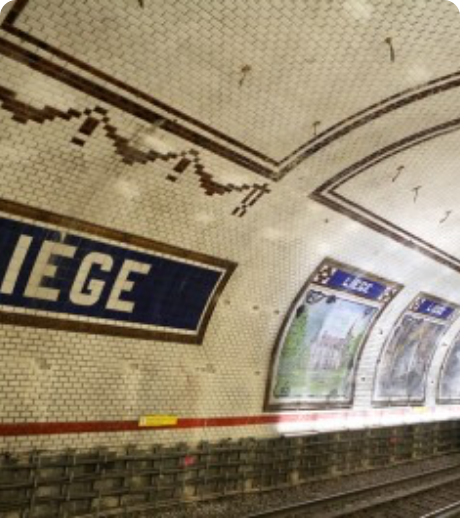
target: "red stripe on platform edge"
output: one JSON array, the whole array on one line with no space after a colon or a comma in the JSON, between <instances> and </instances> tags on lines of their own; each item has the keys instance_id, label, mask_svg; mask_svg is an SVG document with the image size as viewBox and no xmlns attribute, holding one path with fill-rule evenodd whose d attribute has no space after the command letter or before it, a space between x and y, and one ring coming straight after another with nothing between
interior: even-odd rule
<instances>
[{"instance_id":1,"label":"red stripe on platform edge","mask_svg":"<svg viewBox=\"0 0 460 518\"><path fill-rule=\"evenodd\" d=\"M23 436L92 433L127 432L151 432L157 430L170 430L215 427L226 427L247 426L316 421L319 419L328 420L340 417L344 418L344 413L334 412L329 413L293 414L278 414L251 416L196 418L179 418L177 426L151 427L139 427L138 421L99 421L77 422L49 422L27 423L0 423L0 436ZM350 412L345 414L345 418L361 417L373 414L380 415L382 411L362 411ZM396 408L385 413L396 415L402 415L411 411L407 409ZM448 409L452 411L459 409Z\"/></svg>"},{"instance_id":2,"label":"red stripe on platform edge","mask_svg":"<svg viewBox=\"0 0 460 518\"><path fill-rule=\"evenodd\" d=\"M116 422L80 422L38 423L28 423L0 424L0 436L17 436L40 435L68 434L83 433L113 432L134 431L139 429L137 421L120 421Z\"/></svg>"},{"instance_id":3,"label":"red stripe on platform edge","mask_svg":"<svg viewBox=\"0 0 460 518\"><path fill-rule=\"evenodd\" d=\"M177 426L172 426L149 428L139 427L138 421L108 421L86 422L72 422L10 423L0 424L0 436L21 436L87 433L149 431L169 429L182 429L216 427L226 427L273 424L284 422L309 421L316 419L316 415L292 415L270 415L235 417L189 418L179 419Z\"/></svg>"}]
</instances>

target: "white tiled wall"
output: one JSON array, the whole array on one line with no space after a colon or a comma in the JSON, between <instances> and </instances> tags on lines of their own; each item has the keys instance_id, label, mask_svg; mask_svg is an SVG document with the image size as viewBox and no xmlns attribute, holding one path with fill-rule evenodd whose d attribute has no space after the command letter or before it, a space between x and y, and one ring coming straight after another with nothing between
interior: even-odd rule
<instances>
[{"instance_id":1,"label":"white tiled wall","mask_svg":"<svg viewBox=\"0 0 460 518\"><path fill-rule=\"evenodd\" d=\"M455 118L458 93L452 92L400 110L341 139L302 164L277 184L214 156L212 172L218 181L237 185L269 183L270 191L241 218L230 215L245 195L236 191L207 197L198 176L189 170L174 183L166 180L172 165L163 161L126 166L101 127L80 148L71 143L85 117L20 124L4 104L0 108L0 197L237 262L238 267L215 310L202 347L6 326L0 328L0 423L136 420L144 414L169 413L183 417L252 416L261 414L271 352L280 326L294 296L326 255L406 286L383 314L369 338L359 368L354 409L369 410L365 422L377 424L391 418L380 411L370 412L374 368L385 338L403 310L421 290L460 304L460 276L452 270L309 199L310 192L330 176L382 146L432 124L434 116ZM151 25L144 27L144 17L152 15L162 2L146 2L146 13L139 15L130 1L106 4L107 17L102 19L102 7L86 1L84 15L79 2L51 2L32 0L20 25L57 41L68 51L87 52L87 60L114 71L124 80L135 77L145 88L241 139L277 156L296 147L317 119L332 122L412 84L413 78L430 78L455 70L458 31L455 7L445 2L337 2L347 17L348 56L332 61L327 38L319 32L307 39L298 20L306 6L305 2L271 2L264 23L272 36L266 49L262 34L254 35L256 48L253 52L251 37L259 20L255 7L229 2L166 5L162 43L138 32L140 27L151 36ZM61 111L106 108L119 134L133 141L149 129L147 123L1 55L0 60L0 86L14 91L17 99L41 109L48 105ZM0 438L0 448L14 450L97 446L270 435L284 430L282 426L267 425L183 430ZM202 36L217 15L212 9L230 11L251 29L240 34L231 53L231 66L224 68L225 48L217 68L198 50L222 35ZM388 197L380 202L401 226L420 228L431 214L402 211L402 201L388 188ZM395 420L442 418L434 412L436 375L445 352L443 345L433 360L425 414L412 412ZM277 58L287 70L281 82L269 74L257 79L258 68L267 67L277 35L283 43ZM399 79L376 73L389 61L383 35L391 34L397 47L397 68L391 70ZM180 27L189 6L197 29L184 41L169 36L174 27ZM442 214L452 206L444 205L443 189L458 189L458 174L448 186L439 181L429 195ZM298 45L288 45L294 20L296 33L303 33L302 49L314 42L312 65L301 60ZM237 64L255 60L247 81L248 93L238 86ZM360 419L344 412L324 426L354 426ZM107 36L104 24L121 23L117 18L122 8L128 12L120 34ZM350 183L354 196L363 199L375 188L371 182L362 187ZM428 159L416 167L442 176L444 169ZM161 45L165 53L145 61L148 45ZM326 30L332 22L319 4L315 10ZM456 143L449 141L450 168L460 152ZM198 72L203 69L214 92L206 94ZM349 67L346 84L338 82L337 66ZM448 344L460 327L458 321L443 341ZM457 226L443 227L443 235L456 236ZM378 28L362 23L367 14L380 24ZM97 8L100 29L95 30L91 10ZM182 152L192 145L171 137ZM318 99L303 88L314 82ZM429 27L434 33L431 43L422 42ZM418 41L418 55L403 51ZM358 34L352 34L349 24L360 24ZM47 18L45 5L58 14ZM89 20L84 29L73 19ZM363 54L354 64L356 48ZM8 40L18 42L12 35L0 34ZM409 170L412 159L409 155L404 163ZM209 153L200 149L204 162ZM230 32L226 45L233 45ZM401 69L409 75L401 80ZM238 45L245 45L242 57Z\"/></svg>"}]
</instances>

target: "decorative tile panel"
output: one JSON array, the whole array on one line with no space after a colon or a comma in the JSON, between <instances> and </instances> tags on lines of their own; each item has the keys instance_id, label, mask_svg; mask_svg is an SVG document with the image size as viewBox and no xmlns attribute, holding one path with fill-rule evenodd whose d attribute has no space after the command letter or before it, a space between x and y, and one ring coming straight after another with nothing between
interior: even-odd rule
<instances>
[{"instance_id":1,"label":"decorative tile panel","mask_svg":"<svg viewBox=\"0 0 460 518\"><path fill-rule=\"evenodd\" d=\"M266 395L266 406L267 410L311 408L327 408L333 406L349 406L352 402L357 365L367 337L380 313L400 290L401 286L332 260L326 260L318 268L294 301L279 333L273 353L271 370Z\"/></svg>"},{"instance_id":2,"label":"decorative tile panel","mask_svg":"<svg viewBox=\"0 0 460 518\"><path fill-rule=\"evenodd\" d=\"M430 295L420 294L409 306L401 316L386 342L377 365L374 390L374 400L375 404L418 405L424 404L426 391L427 375L432 359L443 336L457 316L459 306Z\"/></svg>"}]
</instances>

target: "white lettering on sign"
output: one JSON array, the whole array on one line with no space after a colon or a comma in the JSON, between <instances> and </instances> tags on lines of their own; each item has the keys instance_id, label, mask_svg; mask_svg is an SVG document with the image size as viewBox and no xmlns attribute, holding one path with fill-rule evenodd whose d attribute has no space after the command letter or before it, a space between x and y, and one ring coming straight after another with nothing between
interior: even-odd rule
<instances>
[{"instance_id":1,"label":"white lettering on sign","mask_svg":"<svg viewBox=\"0 0 460 518\"><path fill-rule=\"evenodd\" d=\"M440 316L444 313L445 307L441 305L437 304L433 304L430 308L429 306L429 312L434 315Z\"/></svg>"},{"instance_id":2,"label":"white lettering on sign","mask_svg":"<svg viewBox=\"0 0 460 518\"><path fill-rule=\"evenodd\" d=\"M347 279L343 282L343 286L347 287L348 288L361 293L368 294L370 290L372 287L372 283L358 279L360 278L347 277Z\"/></svg>"},{"instance_id":3,"label":"white lettering on sign","mask_svg":"<svg viewBox=\"0 0 460 518\"><path fill-rule=\"evenodd\" d=\"M131 313L134 308L134 303L129 301L121 300L120 298L121 294L131 292L134 286L134 282L128 279L131 273L136 273L145 275L149 273L151 268L151 265L130 260L125 260L125 261L116 280L107 304L107 309L118 311L128 312Z\"/></svg>"},{"instance_id":4,"label":"white lettering on sign","mask_svg":"<svg viewBox=\"0 0 460 518\"><path fill-rule=\"evenodd\" d=\"M53 259L61 257L71 259L75 256L77 248L72 246L54 241L43 241L24 290L24 297L56 302L59 298L61 290L57 287L50 287L45 285L45 281L57 278L59 265L53 263ZM108 273L112 271L114 266L114 260L110 255L96 252L90 252L82 260L71 286L69 298L74 305L89 307L98 303L108 281L97 279L90 279L92 269L96 266L102 271ZM151 269L151 265L126 259L122 265L112 288L105 309L130 313L134 311L135 303L122 298L123 294L132 293L136 282L130 279L131 274L147 275ZM33 240L31 236L21 235L16 245L0 288L0 293L7 295L13 294Z\"/></svg>"},{"instance_id":5,"label":"white lettering on sign","mask_svg":"<svg viewBox=\"0 0 460 518\"><path fill-rule=\"evenodd\" d=\"M10 295L14 293L16 283L33 239L32 237L23 234L19 239L9 264L0 289L0 292L6 295Z\"/></svg>"},{"instance_id":6,"label":"white lettering on sign","mask_svg":"<svg viewBox=\"0 0 460 518\"><path fill-rule=\"evenodd\" d=\"M59 296L59 290L56 288L50 288L42 285L45 279L53 279L56 275L58 267L50 262L53 256L72 258L76 251L75 247L52 241L44 241L34 265L26 289L23 295L29 298L33 298L50 301L57 301Z\"/></svg>"},{"instance_id":7,"label":"white lettering on sign","mask_svg":"<svg viewBox=\"0 0 460 518\"><path fill-rule=\"evenodd\" d=\"M113 267L113 260L111 256L102 253L92 252L83 259L70 292L70 299L74 304L82 306L91 306L96 304L99 300L105 285L105 282L101 280L90 280L87 286L87 293L83 292L83 289L88 279L92 267L96 265L104 272L110 272Z\"/></svg>"}]
</instances>

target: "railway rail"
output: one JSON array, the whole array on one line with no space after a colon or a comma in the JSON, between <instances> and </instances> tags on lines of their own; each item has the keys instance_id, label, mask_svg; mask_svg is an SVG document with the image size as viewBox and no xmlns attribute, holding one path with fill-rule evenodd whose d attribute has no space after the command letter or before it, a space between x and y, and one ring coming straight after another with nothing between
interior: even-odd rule
<instances>
[{"instance_id":1,"label":"railway rail","mask_svg":"<svg viewBox=\"0 0 460 518\"><path fill-rule=\"evenodd\" d=\"M449 518L460 515L460 464L452 466L446 467L369 485L355 490L345 491L295 504L271 509L253 514L248 515L247 518L343 518Z\"/></svg>"}]
</instances>

